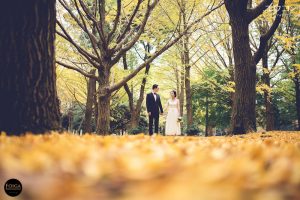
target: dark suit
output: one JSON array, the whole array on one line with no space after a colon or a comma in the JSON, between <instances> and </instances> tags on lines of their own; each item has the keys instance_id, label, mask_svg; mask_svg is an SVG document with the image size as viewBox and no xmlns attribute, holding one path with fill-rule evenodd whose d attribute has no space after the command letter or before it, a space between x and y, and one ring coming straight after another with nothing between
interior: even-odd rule
<instances>
[{"instance_id":1,"label":"dark suit","mask_svg":"<svg viewBox=\"0 0 300 200\"><path fill-rule=\"evenodd\" d=\"M149 117L149 134L152 135L153 133L153 123L154 121L155 129L155 133L158 133L159 117L159 108L162 114L163 112L163 110L161 102L160 97L158 94L154 94L156 95L156 101L153 93L148 93L146 99L146 105L148 114L150 111L151 113L151 115Z\"/></svg>"}]
</instances>

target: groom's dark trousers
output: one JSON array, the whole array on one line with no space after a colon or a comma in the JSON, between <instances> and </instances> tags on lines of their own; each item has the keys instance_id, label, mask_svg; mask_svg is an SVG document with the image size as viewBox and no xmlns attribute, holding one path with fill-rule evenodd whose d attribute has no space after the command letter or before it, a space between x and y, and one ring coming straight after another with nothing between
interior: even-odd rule
<instances>
[{"instance_id":1,"label":"groom's dark trousers","mask_svg":"<svg viewBox=\"0 0 300 200\"><path fill-rule=\"evenodd\" d=\"M153 135L153 124L154 122L155 129L154 127L154 132L157 133L158 133L159 119L159 109L163 114L163 110L161 102L160 97L158 94L150 93L148 95L147 93L146 102L147 112L150 113L148 112L152 113L149 115L149 135Z\"/></svg>"}]
</instances>

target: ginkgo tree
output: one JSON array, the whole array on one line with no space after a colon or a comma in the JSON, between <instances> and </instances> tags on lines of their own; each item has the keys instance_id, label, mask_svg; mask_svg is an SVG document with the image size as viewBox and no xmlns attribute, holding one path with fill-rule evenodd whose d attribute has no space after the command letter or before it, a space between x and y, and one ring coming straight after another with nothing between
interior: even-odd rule
<instances>
[{"instance_id":1,"label":"ginkgo tree","mask_svg":"<svg viewBox=\"0 0 300 200\"><path fill-rule=\"evenodd\" d=\"M300 11L299 7L295 10L295 6L300 6L299 5L300 1L290 0L290 4L288 4L292 6L288 9L288 14L286 18L287 22L283 29L284 33L276 38L280 41L282 47L284 48L285 52L284 56L280 58L280 59L285 67L289 77L293 81L294 85L295 105L297 114L298 130L300 130L300 63L300 54L299 50L300 34L300 26L299 22L300 14L299 16Z\"/></svg>"},{"instance_id":2,"label":"ginkgo tree","mask_svg":"<svg viewBox=\"0 0 300 200\"><path fill-rule=\"evenodd\" d=\"M0 33L0 94L1 98L0 109L0 131L4 131L10 134L20 134L27 131L35 133L42 133L60 128L60 122L59 101L57 97L55 81L56 80L54 60L55 23L56 19L55 0L44 1L34 0L32 1L10 1L0 7L0 22L1 26Z\"/></svg>"},{"instance_id":3,"label":"ginkgo tree","mask_svg":"<svg viewBox=\"0 0 300 200\"><path fill-rule=\"evenodd\" d=\"M269 40L275 32L281 21L282 16L285 4L285 0L279 0L276 11L276 17L269 29L260 37L260 43L257 51L252 54L250 45L249 32L249 24L259 17L274 1L272 0L264 0L254 7L251 6L252 1L246 0L224 0L227 11L229 15L232 32L233 50L234 60L235 64L234 68L235 78L235 89L231 121L231 133L236 134L242 134L257 130L256 125L256 113L255 109L256 97L256 66L263 56L263 52Z\"/></svg>"},{"instance_id":4,"label":"ginkgo tree","mask_svg":"<svg viewBox=\"0 0 300 200\"><path fill-rule=\"evenodd\" d=\"M157 48L150 56L133 71L118 82L113 84L110 81L112 68L118 63L124 54L134 46L144 32L148 21L159 0L143 0L131 1L126 4L120 0L116 1L100 0L91 1L75 0L68 1L62 0L58 0L59 4L64 8L64 14L73 19L74 22L81 32L85 34L91 44L91 48L84 48L71 33L66 22L62 16L58 17L57 26L58 24L57 34L72 44L78 52L97 72L95 76L86 71L62 60L57 60L57 63L67 68L75 70L85 76L96 80L99 84L98 97L98 116L96 132L99 134L106 134L109 132L110 114L110 106L111 94L115 91L123 87L126 82L130 80L156 58L173 45L207 15L223 5L223 3L215 0L212 1L204 12L186 26L180 34L176 34L177 25L174 27L174 31L165 38L164 43Z\"/></svg>"}]
</instances>

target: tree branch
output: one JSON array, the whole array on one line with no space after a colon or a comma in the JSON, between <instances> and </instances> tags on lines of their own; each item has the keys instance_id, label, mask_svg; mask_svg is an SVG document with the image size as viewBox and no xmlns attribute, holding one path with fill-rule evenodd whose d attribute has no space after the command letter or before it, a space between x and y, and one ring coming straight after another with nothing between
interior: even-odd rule
<instances>
[{"instance_id":1,"label":"tree branch","mask_svg":"<svg viewBox=\"0 0 300 200\"><path fill-rule=\"evenodd\" d=\"M90 32L87 27L84 19L77 3L77 0L74 0L75 6L77 10L77 12L78 12L83 24L84 28L84 30L87 34L89 38L92 45L92 47L94 51L94 52L97 56L98 60L99 58L100 64L101 62L101 58L98 52L96 47L97 43L97 40L95 36L91 33Z\"/></svg>"},{"instance_id":2,"label":"tree branch","mask_svg":"<svg viewBox=\"0 0 300 200\"><path fill-rule=\"evenodd\" d=\"M285 2L285 0L279 0L278 5L278 9L276 15L276 17L272 25L268 31L263 35L260 38L260 44L258 49L254 55L253 57L256 64L259 62L262 57L263 53L264 50L267 44L268 40L272 37L275 32L281 21L284 8Z\"/></svg>"},{"instance_id":3,"label":"tree branch","mask_svg":"<svg viewBox=\"0 0 300 200\"><path fill-rule=\"evenodd\" d=\"M137 4L133 12L130 17L130 18L124 30L121 34L121 35L118 36L117 43L119 43L122 39L123 41L123 39L128 31L129 31L134 18L137 12L138 11L141 4L143 0L138 0Z\"/></svg>"},{"instance_id":4,"label":"tree branch","mask_svg":"<svg viewBox=\"0 0 300 200\"><path fill-rule=\"evenodd\" d=\"M129 43L123 45L124 42L121 41L119 45L117 45L114 49L114 51L119 51L113 60L112 63L116 63L121 58L123 54L131 48L137 41L140 37L143 32L152 11L158 2L160 0L153 0L155 1L151 4L150 5L150 0L148 0L148 3L146 12L142 21L140 25L139 23L139 28L137 32L134 37L133 37ZM123 39L123 41L128 41L131 36L131 34L128 34L126 38Z\"/></svg>"},{"instance_id":5,"label":"tree branch","mask_svg":"<svg viewBox=\"0 0 300 200\"><path fill-rule=\"evenodd\" d=\"M97 2L94 3L95 9L95 13L93 14L90 10L85 4L82 0L78 0L80 4L88 19L90 19L93 23L93 24L96 28L99 34L100 38L100 39L104 44L105 40L105 39L102 33L103 33L100 29L98 25L97 19L95 18L96 16L96 12Z\"/></svg>"},{"instance_id":6,"label":"tree branch","mask_svg":"<svg viewBox=\"0 0 300 200\"><path fill-rule=\"evenodd\" d=\"M254 8L250 9L247 9L247 19L249 23L255 19L259 16L272 4L273 0L263 0L261 3Z\"/></svg>"},{"instance_id":7,"label":"tree branch","mask_svg":"<svg viewBox=\"0 0 300 200\"><path fill-rule=\"evenodd\" d=\"M117 0L117 13L115 18L113 27L109 34L107 40L107 42L108 44L115 33L116 29L117 29L117 25L119 24L121 12L121 0Z\"/></svg>"},{"instance_id":8,"label":"tree branch","mask_svg":"<svg viewBox=\"0 0 300 200\"><path fill-rule=\"evenodd\" d=\"M98 80L98 77L87 72L85 72L80 69L70 65L60 62L61 61L56 61L56 63L66 68L71 69L78 72L86 77L88 77L93 79Z\"/></svg>"},{"instance_id":9,"label":"tree branch","mask_svg":"<svg viewBox=\"0 0 300 200\"><path fill-rule=\"evenodd\" d=\"M75 43L75 42L67 32L58 20L57 19L57 23L62 30L64 34L60 33L62 32L57 31L55 32L66 40L70 42L77 50L80 54L84 56L94 67L99 68L99 64L95 62L97 62L97 57L96 57L90 53L85 50ZM93 61L94 60L96 61Z\"/></svg>"},{"instance_id":10,"label":"tree branch","mask_svg":"<svg viewBox=\"0 0 300 200\"><path fill-rule=\"evenodd\" d=\"M136 74L149 64L156 58L179 41L184 35L188 33L188 32L193 26L199 22L208 15L212 12L217 9L223 5L223 3L222 3L208 11L199 18L189 25L188 25L186 29L184 30L172 41L168 43L163 47L150 56L149 57L147 60L138 67L130 74L124 78L120 82L113 85L109 87L109 92L112 92L119 89L120 88L127 82L133 78Z\"/></svg>"}]
</instances>

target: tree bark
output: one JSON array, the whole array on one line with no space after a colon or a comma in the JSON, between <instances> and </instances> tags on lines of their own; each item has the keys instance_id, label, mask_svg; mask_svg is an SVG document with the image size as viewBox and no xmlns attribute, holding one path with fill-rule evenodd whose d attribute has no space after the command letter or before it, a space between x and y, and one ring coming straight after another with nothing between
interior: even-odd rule
<instances>
[{"instance_id":1,"label":"tree bark","mask_svg":"<svg viewBox=\"0 0 300 200\"><path fill-rule=\"evenodd\" d=\"M295 91L296 101L295 103L297 115L298 126L297 129L300 130L300 78L299 71L298 73L295 66L294 69L295 76L293 80L293 81L295 85ZM296 63L295 60L296 59L293 59L293 63Z\"/></svg>"},{"instance_id":2,"label":"tree bark","mask_svg":"<svg viewBox=\"0 0 300 200\"><path fill-rule=\"evenodd\" d=\"M264 97L265 109L266 127L266 131L270 131L274 130L275 125L274 108L273 110L272 98L271 94L269 90L264 90ZM268 47L266 47L264 53L263 52L262 62L263 68L264 70L262 78L264 84L269 88L271 87L270 82L270 78L268 60Z\"/></svg>"},{"instance_id":3,"label":"tree bark","mask_svg":"<svg viewBox=\"0 0 300 200\"><path fill-rule=\"evenodd\" d=\"M99 76L99 84L98 103L98 115L96 133L101 135L105 135L109 134L110 130L110 109L111 93L108 91L109 85L110 70L103 66L98 70Z\"/></svg>"},{"instance_id":4,"label":"tree bark","mask_svg":"<svg viewBox=\"0 0 300 200\"><path fill-rule=\"evenodd\" d=\"M135 103L134 105L133 90L131 91L127 83L124 86L124 88L128 96L130 112L131 112L130 124L130 128L132 129L138 127L140 118L140 114L142 109L142 104L144 100L145 87L147 80L147 76L149 73L151 65L147 63L146 67L144 75L145 75L142 80L142 81L139 92L139 97L135 106ZM151 47L149 43L145 43L144 46L145 52L144 61L147 60L150 52ZM123 61L124 69L127 70L128 68L127 64L126 53L123 57Z\"/></svg>"},{"instance_id":5,"label":"tree bark","mask_svg":"<svg viewBox=\"0 0 300 200\"><path fill-rule=\"evenodd\" d=\"M296 102L297 115L298 123L298 129L300 132L300 84L299 77L297 77L296 79L295 77L294 84L295 82L295 86Z\"/></svg>"},{"instance_id":6,"label":"tree bark","mask_svg":"<svg viewBox=\"0 0 300 200\"><path fill-rule=\"evenodd\" d=\"M88 79L87 90L87 97L85 115L84 120L82 128L83 129L83 133L91 133L92 131L92 123L93 107L94 103L95 105L94 99L95 101L96 85L96 80L91 78ZM92 69L89 73L95 75L96 70L94 69Z\"/></svg>"},{"instance_id":7,"label":"tree bark","mask_svg":"<svg viewBox=\"0 0 300 200\"><path fill-rule=\"evenodd\" d=\"M209 136L208 135L208 131L209 119L209 103L207 95L206 97L206 107L205 122L205 137Z\"/></svg>"},{"instance_id":8,"label":"tree bark","mask_svg":"<svg viewBox=\"0 0 300 200\"><path fill-rule=\"evenodd\" d=\"M188 36L185 36L184 49L184 57L185 75L185 83L186 101L187 121L187 126L190 127L193 123L192 103L191 83L190 80L190 68L191 70L190 62L188 44Z\"/></svg>"},{"instance_id":9,"label":"tree bark","mask_svg":"<svg viewBox=\"0 0 300 200\"><path fill-rule=\"evenodd\" d=\"M10 134L20 134L27 131L35 133L41 133L60 128L60 121L59 102L56 91L56 84L54 47L56 15L55 0L44 1L38 0L31 0L29 1L11 1L7 2L6 6L2 6L0 10L0 74L0 131L5 131Z\"/></svg>"},{"instance_id":10,"label":"tree bark","mask_svg":"<svg viewBox=\"0 0 300 200\"><path fill-rule=\"evenodd\" d=\"M144 100L145 87L147 80L147 76L149 73L151 64L147 64L145 71L145 75L143 79L142 78L142 83L140 87L140 93L139 98L136 105L134 112L133 111L134 115L132 116L131 125L133 129L139 125L140 115L142 108L142 104Z\"/></svg>"},{"instance_id":11,"label":"tree bark","mask_svg":"<svg viewBox=\"0 0 300 200\"><path fill-rule=\"evenodd\" d=\"M181 51L181 62L182 66L181 64L180 75L180 91L179 95L180 105L180 115L183 116L184 106L184 102L186 101L184 101L185 85L185 77L184 60L184 55Z\"/></svg>"},{"instance_id":12,"label":"tree bark","mask_svg":"<svg viewBox=\"0 0 300 200\"><path fill-rule=\"evenodd\" d=\"M283 10L284 10L285 0L279 0L278 7L275 19L269 29L265 34L260 37L260 43L256 52L252 55L250 46L249 35L249 24L263 13L272 2L273 4L273 0L264 0L254 8L248 10L249 4L249 0L224 0L226 9L229 15L232 32L233 46L233 50L235 65L234 76L235 74L235 91L234 98L231 121L231 133L236 134L241 134L253 131L256 131L256 115L255 111L256 95L255 87L256 85L256 65L262 57L262 54L269 40L275 32L281 21Z\"/></svg>"},{"instance_id":13,"label":"tree bark","mask_svg":"<svg viewBox=\"0 0 300 200\"><path fill-rule=\"evenodd\" d=\"M242 134L253 131L256 131L256 115L255 111L256 93L256 65L252 57L249 40L249 32L248 23L239 18L231 18L232 35L233 43L233 47L235 66L235 71L234 75L235 83L235 89L231 120L231 132L234 134Z\"/></svg>"},{"instance_id":14,"label":"tree bark","mask_svg":"<svg viewBox=\"0 0 300 200\"><path fill-rule=\"evenodd\" d=\"M193 123L192 103L191 85L190 78L190 71L191 67L190 62L189 40L189 36L187 33L183 38L183 54L184 58L183 59L184 63L183 63L185 70L185 83L186 101L187 121L187 127L190 127ZM187 27L187 18L186 20L187 15L186 10L186 6L185 2L182 1L182 20L184 29L188 28Z\"/></svg>"}]
</instances>

